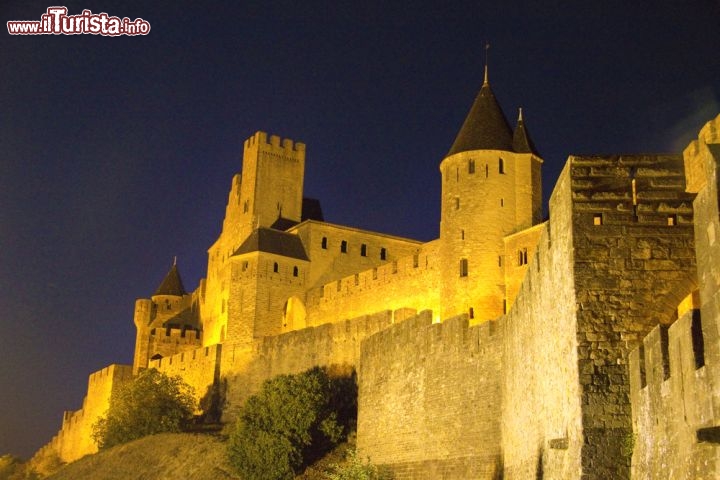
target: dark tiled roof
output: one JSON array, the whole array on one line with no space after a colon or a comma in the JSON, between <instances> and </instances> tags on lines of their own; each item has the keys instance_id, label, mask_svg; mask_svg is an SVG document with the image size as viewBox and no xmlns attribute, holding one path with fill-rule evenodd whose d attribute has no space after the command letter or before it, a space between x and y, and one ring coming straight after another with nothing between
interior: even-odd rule
<instances>
[{"instance_id":1,"label":"dark tiled roof","mask_svg":"<svg viewBox=\"0 0 720 480\"><path fill-rule=\"evenodd\" d=\"M491 90L489 83L484 83L473 104L447 156L464 151L481 150L497 150L512 151L513 139L512 131L500 106Z\"/></svg>"},{"instance_id":2,"label":"dark tiled roof","mask_svg":"<svg viewBox=\"0 0 720 480\"><path fill-rule=\"evenodd\" d=\"M324 221L324 219L319 199L307 198L303 198L302 205L302 213L301 215L302 221L311 220Z\"/></svg>"},{"instance_id":3,"label":"dark tiled roof","mask_svg":"<svg viewBox=\"0 0 720 480\"><path fill-rule=\"evenodd\" d=\"M512 146L514 151L518 153L530 153L538 155L537 151L526 129L522 116L522 112L520 112L517 125L513 134Z\"/></svg>"},{"instance_id":4,"label":"dark tiled roof","mask_svg":"<svg viewBox=\"0 0 720 480\"><path fill-rule=\"evenodd\" d=\"M269 228L282 231L285 231L294 226L298 224L298 222L288 219L282 217L278 217L278 218Z\"/></svg>"},{"instance_id":5,"label":"dark tiled roof","mask_svg":"<svg viewBox=\"0 0 720 480\"><path fill-rule=\"evenodd\" d=\"M167 295L182 296L186 294L177 266L174 264L163 280L162 282L153 295Z\"/></svg>"},{"instance_id":6,"label":"dark tiled roof","mask_svg":"<svg viewBox=\"0 0 720 480\"><path fill-rule=\"evenodd\" d=\"M304 247L301 240L298 236L276 230L265 228L259 228L251 233L248 237L232 255L238 255L259 251L302 260L308 260Z\"/></svg>"}]
</instances>

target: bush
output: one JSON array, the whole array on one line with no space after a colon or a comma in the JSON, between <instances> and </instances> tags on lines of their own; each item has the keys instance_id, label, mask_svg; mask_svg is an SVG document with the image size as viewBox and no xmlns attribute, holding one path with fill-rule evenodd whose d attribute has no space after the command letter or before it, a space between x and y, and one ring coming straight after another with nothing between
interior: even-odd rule
<instances>
[{"instance_id":1,"label":"bush","mask_svg":"<svg viewBox=\"0 0 720 480\"><path fill-rule=\"evenodd\" d=\"M386 469L378 467L369 461L363 462L358 456L356 450L349 450L347 456L345 463L340 465L335 464L330 466L331 470L326 476L328 480L391 480L394 476Z\"/></svg>"},{"instance_id":2,"label":"bush","mask_svg":"<svg viewBox=\"0 0 720 480\"><path fill-rule=\"evenodd\" d=\"M357 414L356 398L357 394L354 377L331 378L324 369L315 368L298 375L281 375L265 382L261 391L249 399L241 412L228 444L228 453L230 462L244 478L251 478L255 480L276 480L291 479L308 465L319 458L345 438L349 430L354 427Z\"/></svg>"},{"instance_id":3,"label":"bush","mask_svg":"<svg viewBox=\"0 0 720 480\"><path fill-rule=\"evenodd\" d=\"M178 376L170 377L154 369L146 369L131 381L119 387L113 393L110 400L110 406L105 417L100 418L93 426L92 436L100 449L106 448L153 434L165 432L179 432L186 428L192 418L196 402L194 398L192 388Z\"/></svg>"}]
</instances>

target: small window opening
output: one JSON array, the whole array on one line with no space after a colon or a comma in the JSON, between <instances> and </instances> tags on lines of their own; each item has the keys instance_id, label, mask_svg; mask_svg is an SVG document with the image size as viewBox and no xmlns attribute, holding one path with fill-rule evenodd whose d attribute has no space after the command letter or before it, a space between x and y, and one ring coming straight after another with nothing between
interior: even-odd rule
<instances>
[{"instance_id":1,"label":"small window opening","mask_svg":"<svg viewBox=\"0 0 720 480\"><path fill-rule=\"evenodd\" d=\"M386 260L387 256L387 251L384 247L380 249L380 259L382 260Z\"/></svg>"},{"instance_id":2,"label":"small window opening","mask_svg":"<svg viewBox=\"0 0 720 480\"><path fill-rule=\"evenodd\" d=\"M455 197L455 208L457 211L460 207L460 201L459 197Z\"/></svg>"},{"instance_id":3,"label":"small window opening","mask_svg":"<svg viewBox=\"0 0 720 480\"><path fill-rule=\"evenodd\" d=\"M473 307L470 307L469 310L469 317L470 319L474 319L474 311Z\"/></svg>"},{"instance_id":4,"label":"small window opening","mask_svg":"<svg viewBox=\"0 0 720 480\"><path fill-rule=\"evenodd\" d=\"M321 248L323 249L327 249L327 243L328 245L327 238L328 237L323 237L321 241Z\"/></svg>"},{"instance_id":5,"label":"small window opening","mask_svg":"<svg viewBox=\"0 0 720 480\"><path fill-rule=\"evenodd\" d=\"M692 324L691 328L692 342L696 369L702 368L705 364L704 351L704 339L702 329L700 310L696 309L692 313Z\"/></svg>"},{"instance_id":6,"label":"small window opening","mask_svg":"<svg viewBox=\"0 0 720 480\"><path fill-rule=\"evenodd\" d=\"M248 266L248 262L246 261L245 260L242 264L242 270L243 272L247 270Z\"/></svg>"},{"instance_id":7,"label":"small window opening","mask_svg":"<svg viewBox=\"0 0 720 480\"><path fill-rule=\"evenodd\" d=\"M670 376L669 344L668 327L667 325L660 325L659 334L660 332L660 342L662 359L663 375L663 380L668 380Z\"/></svg>"},{"instance_id":8,"label":"small window opening","mask_svg":"<svg viewBox=\"0 0 720 480\"><path fill-rule=\"evenodd\" d=\"M459 181L459 168L456 168L456 181Z\"/></svg>"},{"instance_id":9,"label":"small window opening","mask_svg":"<svg viewBox=\"0 0 720 480\"><path fill-rule=\"evenodd\" d=\"M413 255L413 266L414 268L418 268L419 264L419 256L420 255L417 254Z\"/></svg>"},{"instance_id":10,"label":"small window opening","mask_svg":"<svg viewBox=\"0 0 720 480\"><path fill-rule=\"evenodd\" d=\"M461 240L464 240L465 238L465 233L464 229L461 229Z\"/></svg>"},{"instance_id":11,"label":"small window opening","mask_svg":"<svg viewBox=\"0 0 720 480\"><path fill-rule=\"evenodd\" d=\"M499 255L498 258L498 267L502 267L502 256Z\"/></svg>"},{"instance_id":12,"label":"small window opening","mask_svg":"<svg viewBox=\"0 0 720 480\"><path fill-rule=\"evenodd\" d=\"M504 200L502 197L500 200L500 206L503 207L504 207Z\"/></svg>"},{"instance_id":13,"label":"small window opening","mask_svg":"<svg viewBox=\"0 0 720 480\"><path fill-rule=\"evenodd\" d=\"M341 253L347 253L347 241L343 240L342 240L341 244L341 248L340 249Z\"/></svg>"},{"instance_id":14,"label":"small window opening","mask_svg":"<svg viewBox=\"0 0 720 480\"><path fill-rule=\"evenodd\" d=\"M507 314L507 300L505 299L503 299L503 303L502 307L503 309L503 314Z\"/></svg>"},{"instance_id":15,"label":"small window opening","mask_svg":"<svg viewBox=\"0 0 720 480\"><path fill-rule=\"evenodd\" d=\"M672 214L667 216L667 225L669 226L673 226L677 225L677 216L676 214Z\"/></svg>"},{"instance_id":16,"label":"small window opening","mask_svg":"<svg viewBox=\"0 0 720 480\"><path fill-rule=\"evenodd\" d=\"M594 226L598 226L603 225L603 216L601 213L597 213L593 215L593 224Z\"/></svg>"},{"instance_id":17,"label":"small window opening","mask_svg":"<svg viewBox=\"0 0 720 480\"><path fill-rule=\"evenodd\" d=\"M520 266L528 264L527 248L523 248L523 249L518 251L518 265Z\"/></svg>"},{"instance_id":18,"label":"small window opening","mask_svg":"<svg viewBox=\"0 0 720 480\"><path fill-rule=\"evenodd\" d=\"M644 346L642 343L639 347L639 367L640 383L640 387L643 388L647 386L646 370L645 363L645 351Z\"/></svg>"},{"instance_id":19,"label":"small window opening","mask_svg":"<svg viewBox=\"0 0 720 480\"><path fill-rule=\"evenodd\" d=\"M250 201L246 200L245 201L243 204L243 213L248 213L249 207L249 202Z\"/></svg>"},{"instance_id":20,"label":"small window opening","mask_svg":"<svg viewBox=\"0 0 720 480\"><path fill-rule=\"evenodd\" d=\"M367 255L367 245L362 243L360 251L361 256L366 257Z\"/></svg>"},{"instance_id":21,"label":"small window opening","mask_svg":"<svg viewBox=\"0 0 720 480\"><path fill-rule=\"evenodd\" d=\"M460 262L460 277L467 277L468 275L468 260L466 259L461 259Z\"/></svg>"},{"instance_id":22,"label":"small window opening","mask_svg":"<svg viewBox=\"0 0 720 480\"><path fill-rule=\"evenodd\" d=\"M475 160L472 159L468 161L468 173L470 174L474 174L475 172Z\"/></svg>"},{"instance_id":23,"label":"small window opening","mask_svg":"<svg viewBox=\"0 0 720 480\"><path fill-rule=\"evenodd\" d=\"M279 266L277 262L274 262L273 268L273 272L276 273L280 272L279 271Z\"/></svg>"},{"instance_id":24,"label":"small window opening","mask_svg":"<svg viewBox=\"0 0 720 480\"><path fill-rule=\"evenodd\" d=\"M499 169L499 173L501 174L505 174L505 163L503 158L499 158L499 163L498 161Z\"/></svg>"},{"instance_id":25,"label":"small window opening","mask_svg":"<svg viewBox=\"0 0 720 480\"><path fill-rule=\"evenodd\" d=\"M485 166L485 177L488 178L489 176L489 166L487 163Z\"/></svg>"},{"instance_id":26,"label":"small window opening","mask_svg":"<svg viewBox=\"0 0 720 480\"><path fill-rule=\"evenodd\" d=\"M299 272L299 270L297 266L294 266L293 269L293 276L296 277L298 276Z\"/></svg>"}]
</instances>

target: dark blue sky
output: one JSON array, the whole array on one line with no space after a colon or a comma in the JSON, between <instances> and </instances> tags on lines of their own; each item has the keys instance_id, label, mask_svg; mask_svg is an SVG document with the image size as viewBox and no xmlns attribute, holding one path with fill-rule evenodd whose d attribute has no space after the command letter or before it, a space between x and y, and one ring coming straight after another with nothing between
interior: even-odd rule
<instances>
[{"instance_id":1,"label":"dark blue sky","mask_svg":"<svg viewBox=\"0 0 720 480\"><path fill-rule=\"evenodd\" d=\"M484 43L490 41L490 82L512 125L521 105L529 131L545 160L544 173L547 197L568 154L681 151L703 123L720 112L720 1L710 0L627 2L434 2L162 2L65 2L71 15L86 9L150 21L151 34L137 37L63 36L10 36L4 27L8 20L37 20L52 3L5 0L0 6L0 264L0 453L29 455L58 431L63 410L80 408L88 374L112 363L131 363L134 340L133 304L154 291L176 256L187 288L193 289L205 274L206 250L218 236L232 174L239 171L242 141L259 129L307 143L306 196L320 198L327 221L426 240L437 237L439 217L439 163L449 148L482 82Z\"/></svg>"}]
</instances>

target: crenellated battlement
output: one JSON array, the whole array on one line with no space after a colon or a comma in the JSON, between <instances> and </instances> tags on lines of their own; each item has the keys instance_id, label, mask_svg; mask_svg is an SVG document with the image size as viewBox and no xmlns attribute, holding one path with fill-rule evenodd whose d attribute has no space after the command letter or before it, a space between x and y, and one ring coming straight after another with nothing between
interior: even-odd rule
<instances>
[{"instance_id":1,"label":"crenellated battlement","mask_svg":"<svg viewBox=\"0 0 720 480\"><path fill-rule=\"evenodd\" d=\"M258 131L244 142L245 149L246 149L256 146L270 147L280 153L281 151L285 153L294 152L305 152L306 145L301 142L295 142L291 139L287 138L282 138L276 135L271 135L268 139L268 134L262 131Z\"/></svg>"}]
</instances>

